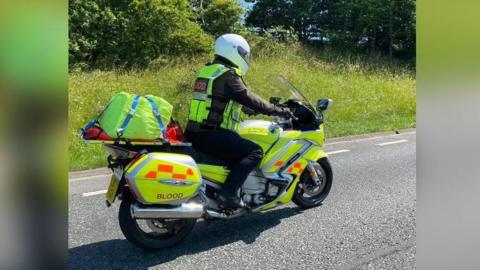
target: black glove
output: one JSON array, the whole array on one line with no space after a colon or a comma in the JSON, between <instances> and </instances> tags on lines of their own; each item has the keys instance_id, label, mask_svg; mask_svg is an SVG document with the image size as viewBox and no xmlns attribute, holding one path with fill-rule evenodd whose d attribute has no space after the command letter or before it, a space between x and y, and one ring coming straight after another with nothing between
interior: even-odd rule
<instances>
[{"instance_id":1,"label":"black glove","mask_svg":"<svg viewBox=\"0 0 480 270\"><path fill-rule=\"evenodd\" d=\"M253 116L258 114L257 112L252 109L249 108L245 106L242 106L242 112L246 114L246 115Z\"/></svg>"},{"instance_id":2,"label":"black glove","mask_svg":"<svg viewBox=\"0 0 480 270\"><path fill-rule=\"evenodd\" d=\"M294 115L290 110L289 108L285 107L275 107L275 113L276 115L287 119L291 118L293 119L297 119Z\"/></svg>"}]
</instances>

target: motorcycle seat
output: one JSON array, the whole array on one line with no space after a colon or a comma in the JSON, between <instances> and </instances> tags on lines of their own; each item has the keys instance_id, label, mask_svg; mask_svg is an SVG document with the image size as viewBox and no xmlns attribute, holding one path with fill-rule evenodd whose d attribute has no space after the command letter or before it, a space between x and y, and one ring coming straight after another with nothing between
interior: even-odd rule
<instances>
[{"instance_id":1,"label":"motorcycle seat","mask_svg":"<svg viewBox=\"0 0 480 270\"><path fill-rule=\"evenodd\" d=\"M161 152L182 154L189 155L194 159L197 164L205 164L219 166L228 167L230 164L230 162L220 159L202 152L198 151L191 146L176 146L154 145L122 145L118 147L137 152L144 150L148 152Z\"/></svg>"},{"instance_id":2,"label":"motorcycle seat","mask_svg":"<svg viewBox=\"0 0 480 270\"><path fill-rule=\"evenodd\" d=\"M196 163L200 164L204 164L220 166L227 167L230 165L230 162L218 158L197 150L193 147L189 146L180 146L176 147L172 147L170 152L172 153L185 154L190 156L194 159Z\"/></svg>"}]
</instances>

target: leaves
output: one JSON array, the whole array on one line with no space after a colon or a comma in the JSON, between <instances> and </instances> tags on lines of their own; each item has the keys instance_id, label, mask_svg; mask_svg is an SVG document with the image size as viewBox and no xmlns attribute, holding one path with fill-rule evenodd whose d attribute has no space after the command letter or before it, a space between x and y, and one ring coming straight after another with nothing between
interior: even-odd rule
<instances>
[{"instance_id":1,"label":"leaves","mask_svg":"<svg viewBox=\"0 0 480 270\"><path fill-rule=\"evenodd\" d=\"M70 29L69 36L69 58L71 65L84 62L96 67L129 67L144 66L161 55L171 55L192 54L211 51L212 38L208 35L193 21L195 16L188 0L153 0L115 1L71 0L69 4L70 17L69 22Z\"/></svg>"},{"instance_id":2,"label":"leaves","mask_svg":"<svg viewBox=\"0 0 480 270\"><path fill-rule=\"evenodd\" d=\"M217 37L225 33L229 33L233 32L240 27L239 23L241 14L245 11L233 0L212 0L209 4L204 7L203 16L203 29L207 32L211 34L215 37Z\"/></svg>"},{"instance_id":3,"label":"leaves","mask_svg":"<svg viewBox=\"0 0 480 270\"><path fill-rule=\"evenodd\" d=\"M247 25L261 28L263 32L276 27L293 28L300 41L307 43L329 44L334 47L354 51L374 51L386 54L391 53L399 57L410 58L415 56L415 0L409 0L309 0L258 0L246 18Z\"/></svg>"}]
</instances>

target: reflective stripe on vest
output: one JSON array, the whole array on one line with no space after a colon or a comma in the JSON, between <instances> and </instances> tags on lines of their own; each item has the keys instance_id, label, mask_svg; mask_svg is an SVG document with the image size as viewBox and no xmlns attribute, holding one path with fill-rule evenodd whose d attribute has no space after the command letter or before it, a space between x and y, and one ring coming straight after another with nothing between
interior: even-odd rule
<instances>
[{"instance_id":1,"label":"reflective stripe on vest","mask_svg":"<svg viewBox=\"0 0 480 270\"><path fill-rule=\"evenodd\" d=\"M194 91L190 105L189 116L189 121L206 124L209 115L212 102L212 93L214 80L230 70L230 69L220 64L207 65L200 71L194 86ZM241 105L230 99L227 103L223 112L223 118L220 127L226 129L233 130L237 130L240 121Z\"/></svg>"}]
</instances>

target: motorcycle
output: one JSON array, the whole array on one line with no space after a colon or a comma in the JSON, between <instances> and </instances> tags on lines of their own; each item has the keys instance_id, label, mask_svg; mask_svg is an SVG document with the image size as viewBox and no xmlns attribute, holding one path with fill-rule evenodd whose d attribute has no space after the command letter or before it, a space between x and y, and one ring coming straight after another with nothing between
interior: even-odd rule
<instances>
[{"instance_id":1,"label":"motorcycle","mask_svg":"<svg viewBox=\"0 0 480 270\"><path fill-rule=\"evenodd\" d=\"M186 237L200 218L207 220L230 219L251 213L262 212L293 201L297 205L303 209L319 206L329 194L334 176L327 155L322 149L324 142L324 113L334 103L329 99L319 99L316 108L307 100L303 94L284 78L280 78L292 96L282 103L280 97L272 97L269 101L278 106L288 107L293 114L289 119L277 117L274 121L256 120L247 120L242 122L238 131L241 136L260 145L264 152L264 157L257 169L252 171L237 194L245 206L237 209L222 209L217 203L217 195L229 174L228 163L197 151L188 143L170 143L166 140L162 144L103 142L104 146L109 153L108 163L113 172L106 196L107 206L111 206L117 199L121 200L118 217L121 230L128 241L141 248L149 250L158 250L173 246Z\"/></svg>"}]
</instances>

